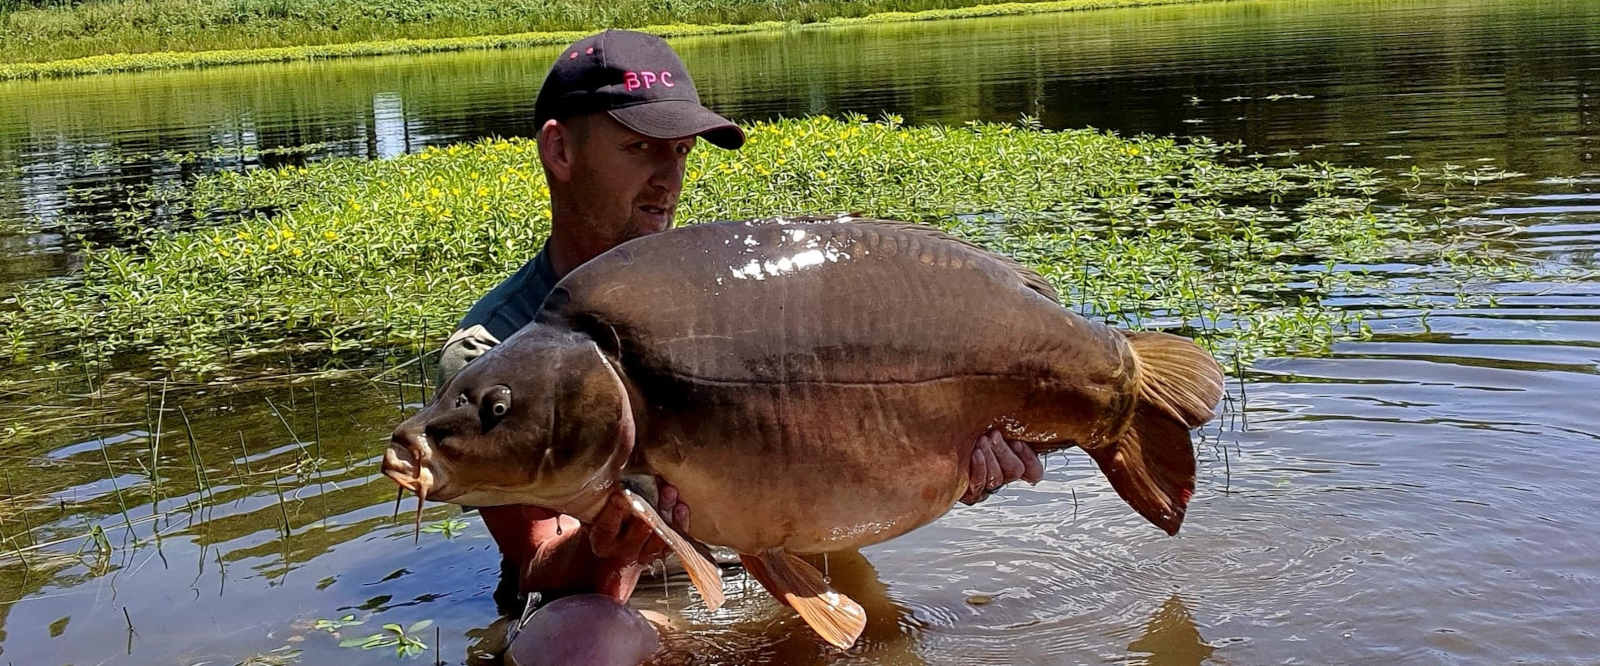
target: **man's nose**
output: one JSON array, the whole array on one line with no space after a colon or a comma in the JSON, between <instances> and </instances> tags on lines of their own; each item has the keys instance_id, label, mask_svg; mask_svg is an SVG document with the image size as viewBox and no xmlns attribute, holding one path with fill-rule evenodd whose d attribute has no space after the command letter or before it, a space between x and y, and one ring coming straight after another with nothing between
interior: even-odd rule
<instances>
[{"instance_id":1,"label":"man's nose","mask_svg":"<svg viewBox=\"0 0 1600 666\"><path fill-rule=\"evenodd\" d=\"M679 154L674 150L666 149L666 154L657 162L656 167L652 173L651 184L673 190L680 189L686 166L686 156Z\"/></svg>"}]
</instances>

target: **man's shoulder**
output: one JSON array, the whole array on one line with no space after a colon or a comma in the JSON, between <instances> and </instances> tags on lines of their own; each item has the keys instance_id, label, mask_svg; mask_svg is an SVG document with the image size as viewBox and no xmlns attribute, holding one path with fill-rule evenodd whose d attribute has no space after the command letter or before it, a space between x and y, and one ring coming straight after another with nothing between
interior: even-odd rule
<instances>
[{"instance_id":1,"label":"man's shoulder","mask_svg":"<svg viewBox=\"0 0 1600 666\"><path fill-rule=\"evenodd\" d=\"M482 297L473 305L459 323L457 329L465 329L476 325L482 326L498 339L504 339L531 321L546 298L552 290L556 281L546 250L542 249L537 255Z\"/></svg>"}]
</instances>

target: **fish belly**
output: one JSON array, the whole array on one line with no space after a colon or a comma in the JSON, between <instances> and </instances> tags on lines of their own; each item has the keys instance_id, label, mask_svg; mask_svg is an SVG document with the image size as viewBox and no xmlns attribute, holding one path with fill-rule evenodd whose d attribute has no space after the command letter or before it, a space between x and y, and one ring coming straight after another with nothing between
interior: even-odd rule
<instances>
[{"instance_id":1,"label":"fish belly","mask_svg":"<svg viewBox=\"0 0 1600 666\"><path fill-rule=\"evenodd\" d=\"M697 539L753 553L777 546L799 554L858 548L892 538L940 517L966 489L966 461L990 417L985 407L963 397L983 394L987 380L948 380L927 385L727 385L693 387L695 407L652 413L642 444L649 467L675 486L691 510L686 532ZM967 391L955 390L958 383L968 383Z\"/></svg>"}]
</instances>

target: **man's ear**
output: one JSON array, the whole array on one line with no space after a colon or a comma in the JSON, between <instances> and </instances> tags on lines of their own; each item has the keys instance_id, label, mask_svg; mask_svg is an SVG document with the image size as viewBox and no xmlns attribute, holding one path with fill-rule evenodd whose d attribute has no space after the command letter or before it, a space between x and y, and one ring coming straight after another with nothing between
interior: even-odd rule
<instances>
[{"instance_id":1,"label":"man's ear","mask_svg":"<svg viewBox=\"0 0 1600 666\"><path fill-rule=\"evenodd\" d=\"M550 119L540 128L537 140L541 161L552 177L561 182L569 182L572 173L576 146L572 129L555 119Z\"/></svg>"}]
</instances>

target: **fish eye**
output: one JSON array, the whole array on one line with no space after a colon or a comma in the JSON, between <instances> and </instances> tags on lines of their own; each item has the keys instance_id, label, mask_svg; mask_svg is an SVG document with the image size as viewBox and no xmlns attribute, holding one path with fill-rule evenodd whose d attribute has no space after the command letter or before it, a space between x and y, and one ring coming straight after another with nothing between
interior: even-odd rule
<instances>
[{"instance_id":1,"label":"fish eye","mask_svg":"<svg viewBox=\"0 0 1600 666\"><path fill-rule=\"evenodd\" d=\"M480 408L485 431L497 424L499 420L508 414L511 405L512 395L510 388L500 384L488 390L483 397L483 403Z\"/></svg>"}]
</instances>

